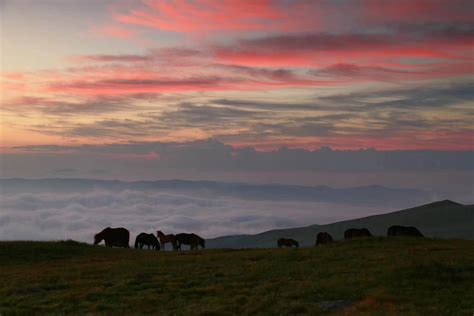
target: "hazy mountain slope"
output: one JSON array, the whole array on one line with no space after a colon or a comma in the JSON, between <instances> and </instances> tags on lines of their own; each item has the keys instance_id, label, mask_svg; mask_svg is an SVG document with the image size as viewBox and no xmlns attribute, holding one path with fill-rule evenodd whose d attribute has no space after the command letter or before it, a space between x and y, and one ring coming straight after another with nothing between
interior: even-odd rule
<instances>
[{"instance_id":1,"label":"hazy mountain slope","mask_svg":"<svg viewBox=\"0 0 474 316\"><path fill-rule=\"evenodd\" d=\"M375 235L386 235L387 228L393 225L405 225L416 226L426 237L457 238L461 238L474 239L474 205L464 205L454 202L448 200L444 200L412 208L394 212L324 225L313 225L305 227L269 231L254 235L225 236L207 240L207 247L215 248L275 247L277 238L286 237L293 238L299 241L302 246L309 246L314 245L317 232L327 231L336 239L342 239L345 230L349 228L355 228L366 227Z\"/></svg>"}]
</instances>

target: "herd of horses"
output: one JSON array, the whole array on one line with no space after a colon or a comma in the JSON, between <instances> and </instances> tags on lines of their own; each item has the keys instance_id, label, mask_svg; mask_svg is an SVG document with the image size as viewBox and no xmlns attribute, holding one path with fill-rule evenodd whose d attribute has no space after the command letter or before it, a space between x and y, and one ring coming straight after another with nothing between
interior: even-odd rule
<instances>
[{"instance_id":1,"label":"herd of horses","mask_svg":"<svg viewBox=\"0 0 474 316\"><path fill-rule=\"evenodd\" d=\"M410 226L403 226L395 225L390 227L387 231L387 236L391 237L398 236L420 237L424 237L423 235L416 227ZM344 239L351 239L361 237L372 237L372 235L367 228L350 228L345 231L344 235ZM334 241L332 237L329 233L325 232L319 232L316 237L316 241L315 246L331 243ZM277 241L277 245L279 248L284 247L299 247L299 243L295 240L290 238L279 238Z\"/></svg>"},{"instance_id":2,"label":"herd of horses","mask_svg":"<svg viewBox=\"0 0 474 316\"><path fill-rule=\"evenodd\" d=\"M144 245L149 249L159 250L163 247L164 251L166 243L171 243L174 250L181 250L183 244L185 245L189 245L191 250L198 249L199 246L204 249L205 247L205 240L199 236L193 233L189 234L187 233L173 234L165 235L162 231L157 231L157 235L142 232L136 237L134 245L136 249L143 249ZM125 228L115 228L107 227L94 236L94 245L96 245L103 241L105 242L105 246L110 247L116 247L129 248L130 232Z\"/></svg>"},{"instance_id":3,"label":"herd of horses","mask_svg":"<svg viewBox=\"0 0 474 316\"><path fill-rule=\"evenodd\" d=\"M149 249L160 250L161 248L165 249L165 244L171 243L173 250L181 250L183 245L189 245L191 250L201 248L205 249L205 240L199 236L193 233L183 233L166 235L161 231L157 231L157 235L146 233L141 233L136 237L134 245L136 249L142 249L145 245ZM124 228L115 228L107 227L94 236L94 246L104 241L106 247L118 247L129 248L130 232ZM423 237L423 234L416 228L411 226L409 227L396 225L390 227L387 232L387 236L400 236ZM345 231L344 235L344 239L351 239L361 237L373 237L368 228L350 228ZM331 235L326 232L319 232L316 237L316 241L315 246L331 243L334 241ZM290 238L279 238L277 241L277 247L299 247L299 242Z\"/></svg>"}]
</instances>

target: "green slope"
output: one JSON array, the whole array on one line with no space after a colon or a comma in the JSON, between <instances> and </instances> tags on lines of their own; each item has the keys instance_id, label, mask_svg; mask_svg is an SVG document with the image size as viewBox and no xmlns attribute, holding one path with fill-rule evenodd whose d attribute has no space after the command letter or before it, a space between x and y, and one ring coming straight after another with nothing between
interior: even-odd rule
<instances>
[{"instance_id":1,"label":"green slope","mask_svg":"<svg viewBox=\"0 0 474 316\"><path fill-rule=\"evenodd\" d=\"M66 314L83 315L262 315L331 314L358 315L363 314L386 315L472 315L474 311L474 240L447 240L423 238L371 238L337 243L317 248L281 249L211 250L200 251L162 252L128 249L111 249L83 244L43 242L0 242L0 315L62 315Z\"/></svg>"},{"instance_id":2,"label":"green slope","mask_svg":"<svg viewBox=\"0 0 474 316\"><path fill-rule=\"evenodd\" d=\"M385 236L388 228L393 225L416 226L426 237L453 238L474 239L474 205L464 205L448 200L444 200L404 210L324 225L313 225L305 227L287 229L273 230L254 235L248 235L226 236L208 240L207 245L211 248L244 248L267 247L275 247L277 239L281 237L293 238L299 241L301 246L310 246L314 245L317 233L323 231L329 232L335 239L342 239L346 229L351 228L360 228L365 227L369 229L373 235Z\"/></svg>"}]
</instances>

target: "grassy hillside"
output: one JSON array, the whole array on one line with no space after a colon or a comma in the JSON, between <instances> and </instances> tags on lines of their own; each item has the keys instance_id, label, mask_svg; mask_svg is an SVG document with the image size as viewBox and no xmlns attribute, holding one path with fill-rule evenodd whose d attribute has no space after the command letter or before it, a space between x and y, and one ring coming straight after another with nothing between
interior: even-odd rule
<instances>
[{"instance_id":1,"label":"grassy hillside","mask_svg":"<svg viewBox=\"0 0 474 316\"><path fill-rule=\"evenodd\" d=\"M139 314L150 313L186 315L267 314L277 315L324 314L465 315L474 314L474 241L398 238L372 238L337 243L319 248L281 249L218 250L171 252L138 251L131 249L109 249L82 244L37 242L0 242L0 314L61 314L66 313L85 314Z\"/></svg>"},{"instance_id":2,"label":"grassy hillside","mask_svg":"<svg viewBox=\"0 0 474 316\"><path fill-rule=\"evenodd\" d=\"M304 246L314 246L317 233L323 231L327 231L336 239L342 239L346 229L351 228L360 228L365 227L369 229L373 235L382 236L386 236L387 229L393 225L416 226L426 237L474 239L474 205L464 205L447 200L445 200L391 213L372 216L325 225L314 225L306 227L287 229L273 230L254 235L225 236L206 241L209 248L238 248L275 247L277 239L281 237L293 238L297 240Z\"/></svg>"}]
</instances>

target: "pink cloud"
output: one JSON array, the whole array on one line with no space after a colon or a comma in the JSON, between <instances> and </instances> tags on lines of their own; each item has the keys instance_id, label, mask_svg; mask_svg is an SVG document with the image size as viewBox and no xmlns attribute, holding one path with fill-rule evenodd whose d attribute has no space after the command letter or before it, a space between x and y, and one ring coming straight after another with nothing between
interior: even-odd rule
<instances>
[{"instance_id":1,"label":"pink cloud","mask_svg":"<svg viewBox=\"0 0 474 316\"><path fill-rule=\"evenodd\" d=\"M144 26L168 31L193 33L198 32L234 30L241 31L256 31L283 30L315 27L319 24L317 12L311 12L311 16L307 15L306 4L298 2L288 2L286 6L271 0L252 1L248 0L223 0L219 1L203 0L190 1L186 0L174 1L150 0L141 0L141 6L130 9L128 12L114 14L115 19L120 23Z\"/></svg>"},{"instance_id":2,"label":"pink cloud","mask_svg":"<svg viewBox=\"0 0 474 316\"><path fill-rule=\"evenodd\" d=\"M437 0L411 0L389 1L370 0L338 1L297 1L263 0L258 1L246 0L223 0L219 1L207 0L142 0L135 2L133 6L122 7L112 14L116 21L125 25L136 25L168 31L190 33L203 33L211 31L225 31L310 32L333 29L337 31L341 29L352 30L360 26L373 27L392 24L402 26L417 24L422 25L428 23L472 22L473 8L471 1L467 0L455 0L451 1Z\"/></svg>"}]
</instances>

